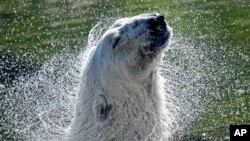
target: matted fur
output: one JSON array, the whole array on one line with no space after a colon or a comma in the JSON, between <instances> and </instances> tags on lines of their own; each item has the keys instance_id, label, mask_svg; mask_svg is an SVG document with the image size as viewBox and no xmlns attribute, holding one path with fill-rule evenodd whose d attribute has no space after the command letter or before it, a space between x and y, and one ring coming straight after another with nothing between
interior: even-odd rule
<instances>
[{"instance_id":1,"label":"matted fur","mask_svg":"<svg viewBox=\"0 0 250 141\"><path fill-rule=\"evenodd\" d=\"M117 20L104 34L99 41L97 45L90 48L85 53L87 60L85 67L82 74L82 79L80 91L78 95L75 116L69 133L66 140L71 141L145 141L164 141L170 138L174 117L166 107L166 101L164 91L164 80L159 72L158 67L163 55L164 50L169 42L171 34L171 29L167 24L168 40L156 48L159 51L152 53L146 47L152 47L152 39L148 27L148 20L159 14L145 14L136 16Z\"/></svg>"}]
</instances>

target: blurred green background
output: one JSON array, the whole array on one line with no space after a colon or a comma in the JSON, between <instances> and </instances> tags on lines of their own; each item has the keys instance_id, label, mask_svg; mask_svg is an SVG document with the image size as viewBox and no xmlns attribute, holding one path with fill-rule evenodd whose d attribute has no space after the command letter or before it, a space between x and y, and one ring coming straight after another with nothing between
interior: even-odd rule
<instances>
[{"instance_id":1,"label":"blurred green background","mask_svg":"<svg viewBox=\"0 0 250 141\"><path fill-rule=\"evenodd\" d=\"M10 0L0 0L0 51L6 52L10 55L26 63L31 64L40 65L56 53L61 52L66 48L73 52L83 48L86 43L89 30L99 21L103 19L112 17L114 19L121 17L131 16L142 13L154 12L158 12L164 15L169 23L173 28L175 33L186 39L192 40L197 47L202 46L214 46L216 51L210 54L211 59L217 68L213 75L218 75L217 79L212 83L217 83L219 98L211 98L203 112L200 115L189 127L188 134L212 141L219 140L228 140L229 136L229 125L240 123L250 124L250 23L250 1L246 0L145 0L129 0L125 1L115 0Z\"/></svg>"}]
</instances>

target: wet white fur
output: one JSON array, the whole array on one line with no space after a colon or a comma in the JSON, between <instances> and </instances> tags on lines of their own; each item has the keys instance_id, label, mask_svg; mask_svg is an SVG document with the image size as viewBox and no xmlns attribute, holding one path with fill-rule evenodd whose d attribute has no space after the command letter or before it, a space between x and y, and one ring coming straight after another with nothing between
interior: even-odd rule
<instances>
[{"instance_id":1,"label":"wet white fur","mask_svg":"<svg viewBox=\"0 0 250 141\"><path fill-rule=\"evenodd\" d=\"M146 30L143 23L135 29L132 29L134 21L149 18L145 15L141 15L133 17L121 19L111 26L100 39L96 47L91 48L92 51L86 51L88 56L87 63L82 75L82 80L80 92L78 96L75 116L69 133L66 140L71 141L135 141L139 140L146 141L166 141L170 136L171 125L173 117L165 106L164 83L162 77L159 73L158 68L160 62L163 55L164 50L157 54L155 58L151 61L147 61L146 67L142 70L140 68L136 68L139 60L136 55L137 51L143 46L150 43L145 38L150 35ZM98 108L99 105L106 105L109 104L113 106L107 117L104 121L99 121ZM119 36L122 36L115 50L111 47ZM140 36L135 36L141 34Z\"/></svg>"}]
</instances>

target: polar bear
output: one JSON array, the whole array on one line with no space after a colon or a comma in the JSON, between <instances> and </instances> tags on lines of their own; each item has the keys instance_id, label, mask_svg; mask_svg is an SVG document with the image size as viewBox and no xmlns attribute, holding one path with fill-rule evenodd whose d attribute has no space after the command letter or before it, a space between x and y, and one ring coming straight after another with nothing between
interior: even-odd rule
<instances>
[{"instance_id":1,"label":"polar bear","mask_svg":"<svg viewBox=\"0 0 250 141\"><path fill-rule=\"evenodd\" d=\"M89 56L88 61L82 75L80 89L77 100L75 114L69 133L65 139L69 141L148 141L155 141L168 140L170 136L171 124L172 117L165 105L165 98L163 90L163 83L159 74L158 67L163 55L164 50L168 45L173 32L166 22L163 16L157 13L143 14L132 17L119 19L105 32L98 42L97 46L92 48L93 50Z\"/></svg>"}]
</instances>

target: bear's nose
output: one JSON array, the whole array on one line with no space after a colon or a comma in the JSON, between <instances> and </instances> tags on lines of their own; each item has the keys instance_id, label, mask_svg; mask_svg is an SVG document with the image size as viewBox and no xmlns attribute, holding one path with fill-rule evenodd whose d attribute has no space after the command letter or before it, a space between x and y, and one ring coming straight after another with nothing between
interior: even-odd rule
<instances>
[{"instance_id":1,"label":"bear's nose","mask_svg":"<svg viewBox=\"0 0 250 141\"><path fill-rule=\"evenodd\" d=\"M158 27L163 28L166 26L166 22L163 20L165 19L163 15L156 15L152 17L149 21L149 25L150 29L157 29Z\"/></svg>"},{"instance_id":2,"label":"bear's nose","mask_svg":"<svg viewBox=\"0 0 250 141\"><path fill-rule=\"evenodd\" d=\"M157 18L156 17L157 21L162 22L164 22L164 18L165 19L163 15L158 15L156 16Z\"/></svg>"}]
</instances>

